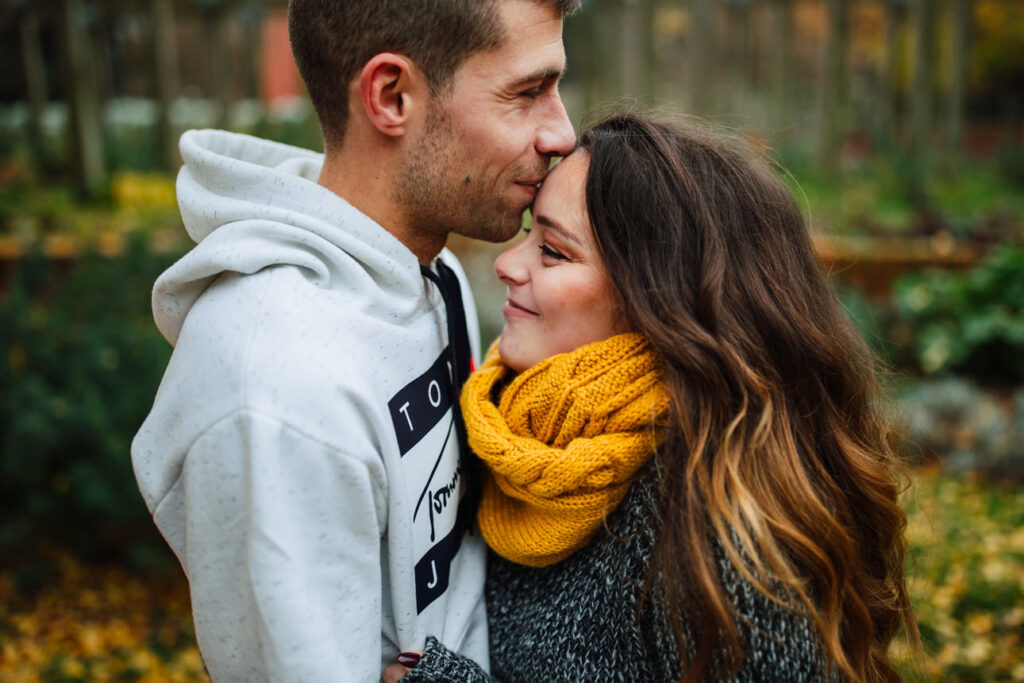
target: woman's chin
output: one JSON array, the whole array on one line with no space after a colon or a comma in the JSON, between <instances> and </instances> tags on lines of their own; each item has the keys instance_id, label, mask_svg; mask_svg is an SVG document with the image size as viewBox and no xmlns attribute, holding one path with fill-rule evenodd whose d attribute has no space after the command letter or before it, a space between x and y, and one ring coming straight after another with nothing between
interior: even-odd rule
<instances>
[{"instance_id":1,"label":"woman's chin","mask_svg":"<svg viewBox=\"0 0 1024 683\"><path fill-rule=\"evenodd\" d=\"M529 361L525 359L518 346L511 337L514 335L507 335L507 325L505 330L499 340L498 350L504 364L516 372L521 372L532 365Z\"/></svg>"}]
</instances>

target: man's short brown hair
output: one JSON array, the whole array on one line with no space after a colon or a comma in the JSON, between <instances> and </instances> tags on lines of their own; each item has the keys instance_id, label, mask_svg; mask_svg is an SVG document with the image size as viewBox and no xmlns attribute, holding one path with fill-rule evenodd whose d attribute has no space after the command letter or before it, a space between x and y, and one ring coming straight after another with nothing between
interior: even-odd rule
<instances>
[{"instance_id":1,"label":"man's short brown hair","mask_svg":"<svg viewBox=\"0 0 1024 683\"><path fill-rule=\"evenodd\" d=\"M408 57L425 73L432 96L449 85L458 67L473 53L498 47L504 38L498 8L501 0L290 0L288 20L292 50L322 127L327 145L340 146L345 134L348 108L348 85L370 58L382 52L396 52ZM564 16L579 8L580 0L533 0L556 8Z\"/></svg>"}]
</instances>

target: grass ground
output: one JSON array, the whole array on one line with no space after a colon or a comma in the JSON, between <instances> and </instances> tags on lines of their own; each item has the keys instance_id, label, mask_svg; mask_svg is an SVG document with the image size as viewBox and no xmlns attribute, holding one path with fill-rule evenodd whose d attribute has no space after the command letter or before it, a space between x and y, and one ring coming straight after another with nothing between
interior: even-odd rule
<instances>
[{"instance_id":1,"label":"grass ground","mask_svg":"<svg viewBox=\"0 0 1024 683\"><path fill-rule=\"evenodd\" d=\"M907 498L910 521L909 584L924 643L924 654L916 657L903 639L895 642L891 651L906 681L1024 681L1024 491L985 483L973 478L954 478L932 471L921 472ZM67 556L57 556L43 575L20 572L0 572L0 682L149 681L206 681L189 616L187 588L181 574L135 575L123 568L86 566Z\"/></svg>"}]
</instances>

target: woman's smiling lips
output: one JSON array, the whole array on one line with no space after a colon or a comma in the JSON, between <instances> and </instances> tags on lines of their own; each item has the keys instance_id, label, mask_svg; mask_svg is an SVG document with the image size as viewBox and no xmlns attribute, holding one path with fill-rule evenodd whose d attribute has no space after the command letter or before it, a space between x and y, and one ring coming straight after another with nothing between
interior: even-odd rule
<instances>
[{"instance_id":1,"label":"woman's smiling lips","mask_svg":"<svg viewBox=\"0 0 1024 683\"><path fill-rule=\"evenodd\" d=\"M538 314L518 304L510 298L505 303L502 310L504 316L509 317L528 317L526 318L536 317Z\"/></svg>"}]
</instances>

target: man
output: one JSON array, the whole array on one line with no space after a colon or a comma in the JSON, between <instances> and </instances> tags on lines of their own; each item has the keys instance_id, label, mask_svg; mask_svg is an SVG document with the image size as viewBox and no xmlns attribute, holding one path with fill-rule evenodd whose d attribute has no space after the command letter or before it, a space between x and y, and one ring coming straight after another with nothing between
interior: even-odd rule
<instances>
[{"instance_id":1,"label":"man","mask_svg":"<svg viewBox=\"0 0 1024 683\"><path fill-rule=\"evenodd\" d=\"M469 363L458 266L443 248L448 232L499 241L515 235L553 156L569 154L575 139L556 88L564 66L561 21L579 0L291 0L289 22L294 53L324 131L325 156L221 131L191 131L182 136L178 194L185 225L198 245L155 283L155 321L175 349L151 412L132 445L133 465L146 502L189 577L198 642L215 681L373 681L401 650L420 649L427 634L480 661L486 661L486 619L482 596L484 553L472 523L468 470L460 460L456 394Z\"/></svg>"}]
</instances>

